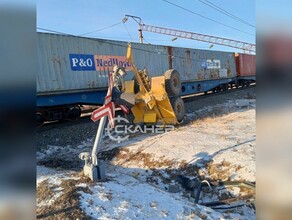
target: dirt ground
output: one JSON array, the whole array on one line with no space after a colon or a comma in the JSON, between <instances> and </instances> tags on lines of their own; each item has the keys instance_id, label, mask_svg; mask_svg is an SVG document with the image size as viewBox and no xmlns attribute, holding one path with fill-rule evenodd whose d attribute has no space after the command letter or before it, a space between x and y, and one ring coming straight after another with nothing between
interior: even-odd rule
<instances>
[{"instance_id":1,"label":"dirt ground","mask_svg":"<svg viewBox=\"0 0 292 220\"><path fill-rule=\"evenodd\" d=\"M46 125L37 129L36 141L36 145L38 149L44 149L49 145L56 146L54 145L64 146L68 145L73 146L77 146L81 143L90 140L95 136L98 125L98 123L93 123L89 117L85 117L77 121L72 122L66 121L59 123L55 123ZM224 103L230 100L245 98L255 98L255 87L250 87L252 88L236 91L231 93L223 94L218 94L215 96L207 96L203 98L199 98L191 102L185 103L186 111L187 113L191 113L209 106L213 106ZM208 112L207 115L200 115L200 117L210 116Z\"/></svg>"},{"instance_id":2,"label":"dirt ground","mask_svg":"<svg viewBox=\"0 0 292 220\"><path fill-rule=\"evenodd\" d=\"M245 181L255 184L255 87L230 93L202 98L186 103L187 114L186 121L172 131L162 134L136 134L120 144L106 138L100 149L99 158L103 160L107 169L107 181L94 183L82 175L83 162L78 159L78 153L91 150L93 140L97 127L96 123L90 122L90 118L83 118L79 121L45 126L37 130L37 219L195 219L255 219L254 201L255 197L254 188L249 188L244 185L220 185L219 181ZM189 188L190 182L181 180L208 181L213 188L203 187L197 204L193 203L196 197L195 192ZM214 201L232 199L232 206L239 206L231 209L212 207L206 204ZM178 193L170 193L169 189L173 184L178 185L180 189Z\"/></svg>"}]
</instances>

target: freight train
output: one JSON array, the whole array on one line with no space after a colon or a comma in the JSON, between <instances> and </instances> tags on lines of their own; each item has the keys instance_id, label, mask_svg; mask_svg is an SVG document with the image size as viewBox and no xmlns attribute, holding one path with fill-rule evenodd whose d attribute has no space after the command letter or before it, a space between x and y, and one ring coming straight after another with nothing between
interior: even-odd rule
<instances>
[{"instance_id":1,"label":"freight train","mask_svg":"<svg viewBox=\"0 0 292 220\"><path fill-rule=\"evenodd\" d=\"M108 74L112 69L113 65L123 66L127 72L126 80L131 80L133 76L132 67L127 61L125 56L128 42L88 38L46 33L37 33L38 68L36 80L37 84L36 112L37 120L37 124L41 124L45 121L66 120L74 120L80 117L82 105L102 105L106 94L108 81ZM180 96L184 96L199 93L206 93L209 91L218 92L226 90L229 88L241 86L247 86L256 81L255 55L243 54L228 52L193 49L158 45L132 43L132 47L133 53L137 67L141 69L147 68L150 76L162 76L167 69L176 69L180 74L182 84L181 89Z\"/></svg>"}]
</instances>

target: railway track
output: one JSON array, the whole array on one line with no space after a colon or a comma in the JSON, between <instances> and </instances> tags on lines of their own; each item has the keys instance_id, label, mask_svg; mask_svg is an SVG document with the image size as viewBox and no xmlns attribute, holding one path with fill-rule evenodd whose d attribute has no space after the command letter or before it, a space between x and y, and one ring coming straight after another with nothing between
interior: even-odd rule
<instances>
[{"instance_id":1,"label":"railway track","mask_svg":"<svg viewBox=\"0 0 292 220\"><path fill-rule=\"evenodd\" d=\"M84 123L91 122L91 121L90 117L93 111L99 107L100 106L84 106L86 107L82 108L82 113L79 119L74 121L52 121L46 122L41 126L37 127L40 128L45 128L59 126L63 126ZM205 99L211 97L227 94L237 92L243 90L247 90L255 87L255 83L248 86L241 87L243 86L241 86L237 88L234 88L223 91L214 92L210 91L206 94L204 93L200 93L193 95L186 96L182 96L182 100L183 99L185 103L190 103L194 101Z\"/></svg>"},{"instance_id":2,"label":"railway track","mask_svg":"<svg viewBox=\"0 0 292 220\"><path fill-rule=\"evenodd\" d=\"M184 101L185 102L191 102L200 99L213 96L226 94L241 90L245 90L248 89L253 88L257 85L255 83L248 86L241 86L237 88L234 88L223 91L214 92L210 91L206 94L204 93L200 93L193 95L186 96L182 96L182 98Z\"/></svg>"}]
</instances>

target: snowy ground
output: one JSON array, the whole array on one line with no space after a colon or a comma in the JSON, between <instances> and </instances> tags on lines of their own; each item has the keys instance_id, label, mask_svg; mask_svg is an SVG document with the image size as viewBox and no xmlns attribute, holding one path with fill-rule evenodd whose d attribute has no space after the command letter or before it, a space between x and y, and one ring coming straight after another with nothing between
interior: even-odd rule
<instances>
[{"instance_id":1,"label":"snowy ground","mask_svg":"<svg viewBox=\"0 0 292 220\"><path fill-rule=\"evenodd\" d=\"M164 134L150 135L143 134L132 136L126 142L116 143L108 139L103 143L101 156L107 159L107 181L98 183L92 183L80 175L81 168L77 156L81 152L90 149L91 141L85 142L76 148L68 146L51 146L45 150L40 150L37 154L38 161L37 178L38 189L37 210L38 218L49 219L63 218L67 216L82 219L215 219L255 219L255 214L248 202L240 201L232 205L244 204L243 206L233 209L212 209L208 207L195 204L191 193L183 188L177 193L168 193L168 187L178 174L190 178L205 179L209 181L226 180L241 180L255 182L255 100L234 100L218 105L207 107L187 115L187 123L178 127L174 130ZM250 194L252 190L247 190L240 187L216 187L211 190L207 188L201 193L199 203L203 203ZM75 170L70 169L75 166Z\"/></svg>"}]
</instances>

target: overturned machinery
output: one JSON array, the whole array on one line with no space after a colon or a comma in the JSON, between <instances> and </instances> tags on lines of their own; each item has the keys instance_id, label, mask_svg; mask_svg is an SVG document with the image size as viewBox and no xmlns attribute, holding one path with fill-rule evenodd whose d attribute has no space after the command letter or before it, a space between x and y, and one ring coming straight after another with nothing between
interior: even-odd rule
<instances>
[{"instance_id":1,"label":"overturned machinery","mask_svg":"<svg viewBox=\"0 0 292 220\"><path fill-rule=\"evenodd\" d=\"M84 171L84 175L89 177L93 181L106 179L105 168L101 161L98 161L97 156L98 147L101 142L102 134L104 130L106 119L108 117L110 126L114 128L115 107L118 106L127 114L133 114L133 124L156 124L164 126L169 125L174 125L182 122L185 112L184 102L179 96L181 88L180 76L178 72L173 69L167 70L163 76L154 77L150 78L146 69L142 70L138 70L134 63L131 45L130 43L127 50L127 60L132 65L134 74L133 80L127 81L123 80L126 73L123 67L114 66L113 73L109 73L109 86L104 106L93 112L91 119L94 121L100 120L92 152L84 152L79 155L80 159L85 160Z\"/></svg>"},{"instance_id":2,"label":"overturned machinery","mask_svg":"<svg viewBox=\"0 0 292 220\"><path fill-rule=\"evenodd\" d=\"M133 123L160 124L166 125L167 124L178 124L183 120L185 113L184 102L179 96L181 89L180 75L176 70L172 69L167 70L163 76L153 77L150 80L147 69L142 70L138 70L134 63L131 45L130 43L127 50L127 59L133 68L134 76L133 80L129 81L124 81L123 76L127 73L121 68L115 66L114 71L115 85L112 92L113 100L116 104L123 104L130 108L134 118Z\"/></svg>"}]
</instances>

